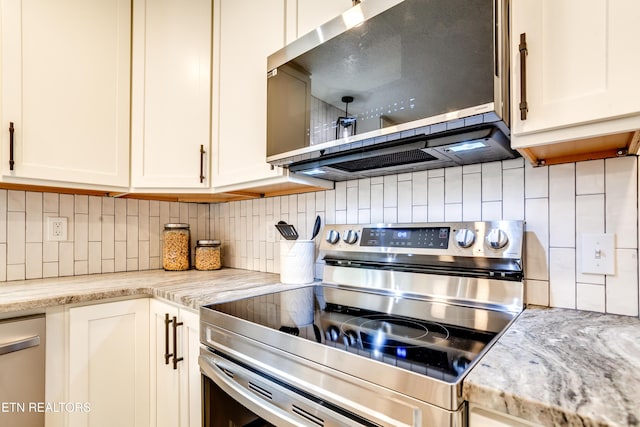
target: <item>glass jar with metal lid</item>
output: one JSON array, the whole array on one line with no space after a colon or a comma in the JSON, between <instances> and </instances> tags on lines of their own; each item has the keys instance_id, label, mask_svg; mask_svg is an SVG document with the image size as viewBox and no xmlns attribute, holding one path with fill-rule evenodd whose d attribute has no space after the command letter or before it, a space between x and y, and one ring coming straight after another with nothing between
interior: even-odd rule
<instances>
[{"instance_id":1,"label":"glass jar with metal lid","mask_svg":"<svg viewBox=\"0 0 640 427\"><path fill-rule=\"evenodd\" d=\"M190 267L190 228L189 224L181 223L169 223L164 225L163 238L163 270L176 271L188 270Z\"/></svg>"},{"instance_id":2,"label":"glass jar with metal lid","mask_svg":"<svg viewBox=\"0 0 640 427\"><path fill-rule=\"evenodd\" d=\"M220 240L198 240L195 249L195 268L198 270L216 270L221 268L221 244Z\"/></svg>"}]
</instances>

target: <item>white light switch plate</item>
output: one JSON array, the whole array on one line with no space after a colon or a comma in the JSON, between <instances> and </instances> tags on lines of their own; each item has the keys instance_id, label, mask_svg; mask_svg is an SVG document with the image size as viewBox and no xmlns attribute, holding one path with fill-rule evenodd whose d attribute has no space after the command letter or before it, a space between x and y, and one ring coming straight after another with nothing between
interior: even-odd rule
<instances>
[{"instance_id":1,"label":"white light switch plate","mask_svg":"<svg viewBox=\"0 0 640 427\"><path fill-rule=\"evenodd\" d=\"M582 262L581 269L582 273L590 274L615 275L615 234L582 234L582 244L581 248Z\"/></svg>"}]
</instances>

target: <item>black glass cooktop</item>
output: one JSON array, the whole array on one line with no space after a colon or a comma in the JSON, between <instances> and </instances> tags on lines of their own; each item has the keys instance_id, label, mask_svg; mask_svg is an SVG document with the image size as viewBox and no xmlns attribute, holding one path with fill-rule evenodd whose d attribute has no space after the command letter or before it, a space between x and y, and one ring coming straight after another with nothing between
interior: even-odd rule
<instances>
[{"instance_id":1,"label":"black glass cooktop","mask_svg":"<svg viewBox=\"0 0 640 427\"><path fill-rule=\"evenodd\" d=\"M487 344L508 325L513 316L506 313L423 300L327 286L312 286L303 288L211 305L205 308L303 339L392 365L449 382L455 382L465 371ZM235 322L224 322L228 327ZM241 333L240 321L237 332Z\"/></svg>"}]
</instances>

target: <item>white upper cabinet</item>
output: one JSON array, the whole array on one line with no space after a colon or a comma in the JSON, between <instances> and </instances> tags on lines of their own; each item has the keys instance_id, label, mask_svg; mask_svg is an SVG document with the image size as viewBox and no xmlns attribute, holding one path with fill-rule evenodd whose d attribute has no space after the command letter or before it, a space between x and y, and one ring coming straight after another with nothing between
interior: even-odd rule
<instances>
[{"instance_id":1,"label":"white upper cabinet","mask_svg":"<svg viewBox=\"0 0 640 427\"><path fill-rule=\"evenodd\" d=\"M213 136L213 187L251 182L279 176L283 172L276 167L273 171L266 161L266 90L267 56L285 45L285 0L220 0L216 2L217 9L214 13L215 20L214 51L214 84L217 92L214 115L217 124Z\"/></svg>"},{"instance_id":2,"label":"white upper cabinet","mask_svg":"<svg viewBox=\"0 0 640 427\"><path fill-rule=\"evenodd\" d=\"M211 95L212 14L212 0L191 0L178 2L166 0L137 0L134 4L132 84L132 175L131 180L134 191L142 188L174 190L204 189L210 187Z\"/></svg>"},{"instance_id":3,"label":"white upper cabinet","mask_svg":"<svg viewBox=\"0 0 640 427\"><path fill-rule=\"evenodd\" d=\"M2 65L2 137L2 173L4 181L88 188L129 187L129 137L131 0L122 0L91 2L76 0L2 0L0 4ZM12 139L9 130L11 122L14 130ZM10 151L14 161L10 167ZM9 145L13 138L13 150Z\"/></svg>"},{"instance_id":4,"label":"white upper cabinet","mask_svg":"<svg viewBox=\"0 0 640 427\"><path fill-rule=\"evenodd\" d=\"M636 55L639 39L637 26L640 21L640 3L636 0L512 0L511 12L512 147L520 148L629 131L640 128L640 84L638 78L640 55ZM521 117L520 106L525 91L528 111L525 118ZM526 42L526 53L521 52L521 36ZM526 77L522 76L523 64Z\"/></svg>"}]
</instances>

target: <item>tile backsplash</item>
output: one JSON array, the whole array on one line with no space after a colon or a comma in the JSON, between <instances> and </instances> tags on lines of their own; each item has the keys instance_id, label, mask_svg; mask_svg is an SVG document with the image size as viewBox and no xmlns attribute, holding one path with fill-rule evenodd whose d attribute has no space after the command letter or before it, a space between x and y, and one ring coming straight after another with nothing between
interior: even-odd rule
<instances>
[{"instance_id":1,"label":"tile backsplash","mask_svg":"<svg viewBox=\"0 0 640 427\"><path fill-rule=\"evenodd\" d=\"M212 234L223 241L224 264L231 267L279 273L279 236L273 226L279 219L294 224L303 238L309 238L315 215L320 215L324 223L347 223L352 224L441 221L513 219L526 221L525 274L526 302L533 304L638 316L638 169L636 156L533 168L520 159L341 182L336 183L335 190L226 203L212 204L210 213ZM616 275L581 274L581 250L582 234L615 233L616 251ZM317 260L315 277L322 277L322 260Z\"/></svg>"},{"instance_id":2,"label":"tile backsplash","mask_svg":"<svg viewBox=\"0 0 640 427\"><path fill-rule=\"evenodd\" d=\"M192 243L197 239L216 238L223 241L224 266L279 273L279 236L273 225L281 219L294 224L303 238L309 238L316 214L326 223L378 223L513 219L526 220L525 277L527 303L638 316L638 162L634 156L533 168L520 159L357 180L336 183L335 190L224 203L201 204L6 190L0 190L0 237L0 281L4 281L161 268L162 228L168 222L190 223ZM611 276L581 273L581 236L592 233L615 233L616 273ZM68 241L47 242L47 217L68 217ZM322 277L322 260L316 262L316 277Z\"/></svg>"}]
</instances>

